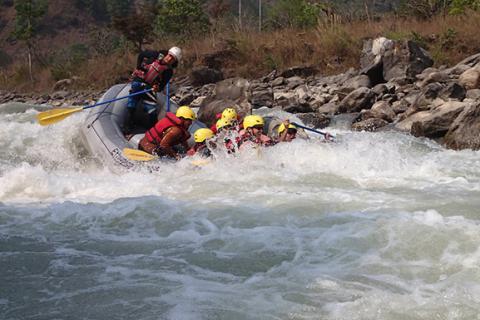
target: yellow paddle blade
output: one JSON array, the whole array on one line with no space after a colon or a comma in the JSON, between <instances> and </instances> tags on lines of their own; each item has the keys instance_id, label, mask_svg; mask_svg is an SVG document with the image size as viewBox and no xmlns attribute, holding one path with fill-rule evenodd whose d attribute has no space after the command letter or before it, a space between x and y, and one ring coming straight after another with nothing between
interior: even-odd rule
<instances>
[{"instance_id":1,"label":"yellow paddle blade","mask_svg":"<svg viewBox=\"0 0 480 320\"><path fill-rule=\"evenodd\" d=\"M39 124L44 126L47 125L53 124L60 121L64 119L70 115L79 111L83 110L83 106L78 108L64 108L54 109L42 112L40 112L37 116L37 120Z\"/></svg>"},{"instance_id":2,"label":"yellow paddle blade","mask_svg":"<svg viewBox=\"0 0 480 320\"><path fill-rule=\"evenodd\" d=\"M123 150L123 154L127 159L137 161L150 161L157 158L157 157L150 154L146 152L140 150L128 148L124 148Z\"/></svg>"},{"instance_id":3,"label":"yellow paddle blade","mask_svg":"<svg viewBox=\"0 0 480 320\"><path fill-rule=\"evenodd\" d=\"M208 164L212 161L208 159L197 159L199 160L195 160L191 161L191 164L195 166L203 166Z\"/></svg>"}]
</instances>

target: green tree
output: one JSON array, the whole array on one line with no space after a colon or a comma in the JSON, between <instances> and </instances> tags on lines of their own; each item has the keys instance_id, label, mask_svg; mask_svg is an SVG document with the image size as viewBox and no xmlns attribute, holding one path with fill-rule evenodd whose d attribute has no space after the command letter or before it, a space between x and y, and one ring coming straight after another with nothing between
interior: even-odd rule
<instances>
[{"instance_id":1,"label":"green tree","mask_svg":"<svg viewBox=\"0 0 480 320\"><path fill-rule=\"evenodd\" d=\"M48 10L48 2L45 0L15 0L14 7L16 11L15 22L15 28L13 33L16 39L23 41L27 45L28 62L30 78L33 83L32 60L32 56L34 49L34 40L38 30L38 23L40 19Z\"/></svg>"},{"instance_id":2,"label":"green tree","mask_svg":"<svg viewBox=\"0 0 480 320\"><path fill-rule=\"evenodd\" d=\"M198 33L207 31L209 27L209 21L207 16L203 10L200 1L196 0L164 0L159 3L159 10L156 22L156 31L160 34L169 34L185 36L191 36Z\"/></svg>"},{"instance_id":3,"label":"green tree","mask_svg":"<svg viewBox=\"0 0 480 320\"><path fill-rule=\"evenodd\" d=\"M450 6L450 8L449 13L454 14L460 14L464 12L468 9L479 10L480 10L480 0L452 0Z\"/></svg>"},{"instance_id":4,"label":"green tree","mask_svg":"<svg viewBox=\"0 0 480 320\"><path fill-rule=\"evenodd\" d=\"M126 15L114 16L112 19L112 24L113 28L125 37L128 41L132 42L137 50L141 51L144 44L153 42L155 17L157 13L156 5L146 4L137 8L137 10Z\"/></svg>"},{"instance_id":5,"label":"green tree","mask_svg":"<svg viewBox=\"0 0 480 320\"><path fill-rule=\"evenodd\" d=\"M305 0L280 0L268 8L267 19L267 24L273 27L279 28L290 27L297 27L304 28L313 26L317 24L317 19L321 11L321 5L308 2Z\"/></svg>"}]
</instances>

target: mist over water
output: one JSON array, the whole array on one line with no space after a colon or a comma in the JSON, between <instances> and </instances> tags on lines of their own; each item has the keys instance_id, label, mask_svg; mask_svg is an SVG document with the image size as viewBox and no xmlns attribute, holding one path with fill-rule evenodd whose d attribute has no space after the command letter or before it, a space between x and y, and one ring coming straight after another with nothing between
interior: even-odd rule
<instances>
[{"instance_id":1,"label":"mist over water","mask_svg":"<svg viewBox=\"0 0 480 320\"><path fill-rule=\"evenodd\" d=\"M447 150L433 142L396 132L364 133L330 130L337 134L339 143L328 144L317 138L278 145L258 153L253 150L234 157L220 153L215 161L197 168L188 160L162 165L162 170L152 173L140 166L130 171L112 170L88 154L79 133L85 114L77 113L52 126L42 127L35 122L36 109L0 106L0 319L389 319L477 319L480 312L480 152Z\"/></svg>"}]
</instances>

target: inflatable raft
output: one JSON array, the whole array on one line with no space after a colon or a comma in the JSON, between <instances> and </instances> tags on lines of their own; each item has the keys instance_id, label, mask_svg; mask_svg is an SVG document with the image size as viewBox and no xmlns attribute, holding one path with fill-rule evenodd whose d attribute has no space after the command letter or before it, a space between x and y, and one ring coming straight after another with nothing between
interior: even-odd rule
<instances>
[{"instance_id":1,"label":"inflatable raft","mask_svg":"<svg viewBox=\"0 0 480 320\"><path fill-rule=\"evenodd\" d=\"M124 148L137 149L139 140L143 137L144 133L149 127L148 115L141 108L137 108L136 117L136 121L139 125L135 128L133 137L127 140L122 132L122 128L127 115L127 99L122 99L91 109L89 112L82 126L81 133L87 148L91 154L98 158L109 167L118 168L118 166L130 169L140 164L138 162L129 160L123 153ZM120 84L112 87L102 96L98 103L111 100L129 95L130 85ZM160 118L164 117L167 110L167 100L164 94L157 93L157 112ZM205 127L204 123L195 120L189 130L192 135L198 128ZM147 165L157 170L161 163L160 161L150 161ZM175 112L178 106L171 100L169 106L170 112ZM188 143L193 144L193 139Z\"/></svg>"}]
</instances>

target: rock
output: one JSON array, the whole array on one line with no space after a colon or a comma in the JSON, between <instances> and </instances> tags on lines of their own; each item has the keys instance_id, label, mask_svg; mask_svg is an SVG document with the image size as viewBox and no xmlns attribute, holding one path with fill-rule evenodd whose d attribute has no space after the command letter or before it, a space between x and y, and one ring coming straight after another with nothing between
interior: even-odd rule
<instances>
[{"instance_id":1,"label":"rock","mask_svg":"<svg viewBox=\"0 0 480 320\"><path fill-rule=\"evenodd\" d=\"M457 100L462 101L465 99L466 95L466 91L464 87L455 82L453 82L449 84L444 89L443 88L439 94L439 97L444 100L454 99Z\"/></svg>"},{"instance_id":2,"label":"rock","mask_svg":"<svg viewBox=\"0 0 480 320\"><path fill-rule=\"evenodd\" d=\"M266 106L266 107L270 108L273 106L274 102L274 96L273 89L271 88L266 88L266 89L255 91L252 92L250 98L250 104L251 102L253 108L258 108Z\"/></svg>"},{"instance_id":3,"label":"rock","mask_svg":"<svg viewBox=\"0 0 480 320\"><path fill-rule=\"evenodd\" d=\"M376 118L380 118L388 122L392 122L396 115L396 114L388 102L384 101L378 101L372 106L371 110Z\"/></svg>"},{"instance_id":4,"label":"rock","mask_svg":"<svg viewBox=\"0 0 480 320\"><path fill-rule=\"evenodd\" d=\"M395 41L393 47L388 49L383 56L383 75L385 80L389 81L393 79L409 79L413 80L417 74L421 73L425 69L433 65L433 61L429 54L416 43L412 41L408 40L406 41Z\"/></svg>"},{"instance_id":5,"label":"rock","mask_svg":"<svg viewBox=\"0 0 480 320\"><path fill-rule=\"evenodd\" d=\"M450 126L459 114L463 111L467 104L461 102L455 101L449 101L442 105L431 111L429 115L418 120L413 122L411 128L411 133L415 136L419 137L438 138L443 137L447 132Z\"/></svg>"},{"instance_id":6,"label":"rock","mask_svg":"<svg viewBox=\"0 0 480 320\"><path fill-rule=\"evenodd\" d=\"M438 83L445 82L449 80L449 76L446 73L442 72L430 72L430 73L426 75L424 79L417 85L421 88L422 88L429 84L430 83Z\"/></svg>"},{"instance_id":7,"label":"rock","mask_svg":"<svg viewBox=\"0 0 480 320\"><path fill-rule=\"evenodd\" d=\"M359 131L365 131L372 132L376 131L380 128L385 126L389 123L388 122L382 119L376 118L369 118L369 119L355 123L352 126L352 130Z\"/></svg>"},{"instance_id":8,"label":"rock","mask_svg":"<svg viewBox=\"0 0 480 320\"><path fill-rule=\"evenodd\" d=\"M385 94L387 94L389 92L388 87L384 84L378 84L372 88L372 90L377 97L380 98Z\"/></svg>"},{"instance_id":9,"label":"rock","mask_svg":"<svg viewBox=\"0 0 480 320\"><path fill-rule=\"evenodd\" d=\"M302 104L291 105L283 109L284 111L292 113L311 113L314 111L311 106L307 103L300 103Z\"/></svg>"},{"instance_id":10,"label":"rock","mask_svg":"<svg viewBox=\"0 0 480 320\"><path fill-rule=\"evenodd\" d=\"M466 107L458 116L450 127L444 139L444 142L447 147L458 150L461 149L467 149L480 150L480 102L477 102Z\"/></svg>"},{"instance_id":11,"label":"rock","mask_svg":"<svg viewBox=\"0 0 480 320\"><path fill-rule=\"evenodd\" d=\"M288 69L284 71L280 74L281 77L288 78L296 76L303 77L308 77L313 75L317 73L319 71L318 70L311 66L297 66Z\"/></svg>"},{"instance_id":12,"label":"rock","mask_svg":"<svg viewBox=\"0 0 480 320\"><path fill-rule=\"evenodd\" d=\"M223 80L223 73L219 70L211 68L205 67L197 67L192 70L190 76L191 84L194 86L200 86L211 83L215 83L219 81Z\"/></svg>"},{"instance_id":13,"label":"rock","mask_svg":"<svg viewBox=\"0 0 480 320\"><path fill-rule=\"evenodd\" d=\"M238 114L243 117L246 115L251 113L252 105L248 102L249 96L248 97L250 83L248 80L240 78L231 78L218 82L215 87L211 95L207 96L202 102L199 108L198 116L199 120L207 124L212 124L216 119L216 114L221 113L225 108L234 106Z\"/></svg>"},{"instance_id":14,"label":"rock","mask_svg":"<svg viewBox=\"0 0 480 320\"><path fill-rule=\"evenodd\" d=\"M58 81L57 81L54 86L53 89L55 91L60 91L60 90L64 91L72 87L74 83L74 80L72 79L62 79Z\"/></svg>"},{"instance_id":15,"label":"rock","mask_svg":"<svg viewBox=\"0 0 480 320\"><path fill-rule=\"evenodd\" d=\"M285 78L283 77L277 77L279 78L275 78L271 83L271 86L274 87L280 86L284 84L285 82Z\"/></svg>"},{"instance_id":16,"label":"rock","mask_svg":"<svg viewBox=\"0 0 480 320\"><path fill-rule=\"evenodd\" d=\"M412 110L415 112L423 110L429 110L432 105L433 100L437 98L444 87L439 83L430 83L424 87L420 93L416 97L412 104Z\"/></svg>"},{"instance_id":17,"label":"rock","mask_svg":"<svg viewBox=\"0 0 480 320\"><path fill-rule=\"evenodd\" d=\"M354 77L347 80L343 85L344 92L348 93L353 91L359 88L364 87L370 88L371 86L371 82L368 76L366 75L359 75Z\"/></svg>"},{"instance_id":18,"label":"rock","mask_svg":"<svg viewBox=\"0 0 480 320\"><path fill-rule=\"evenodd\" d=\"M286 80L287 84L287 88L288 90L292 90L298 86L303 84L305 83L303 79L297 76L293 76L295 77L291 77L287 79Z\"/></svg>"},{"instance_id":19,"label":"rock","mask_svg":"<svg viewBox=\"0 0 480 320\"><path fill-rule=\"evenodd\" d=\"M400 100L392 103L392 109L395 113L396 114L404 113L409 107L409 105L407 101L405 100Z\"/></svg>"},{"instance_id":20,"label":"rock","mask_svg":"<svg viewBox=\"0 0 480 320\"><path fill-rule=\"evenodd\" d=\"M316 109L316 112L320 114L330 115L334 115L340 113L339 110L339 104L333 102L329 102L321 106Z\"/></svg>"},{"instance_id":21,"label":"rock","mask_svg":"<svg viewBox=\"0 0 480 320\"><path fill-rule=\"evenodd\" d=\"M64 90L59 90L61 91L56 91L51 95L52 99L64 99L68 97L69 96L69 92Z\"/></svg>"},{"instance_id":22,"label":"rock","mask_svg":"<svg viewBox=\"0 0 480 320\"><path fill-rule=\"evenodd\" d=\"M473 67L479 64L480 62L480 53L473 55L466 58L457 64L458 65L466 65L470 67Z\"/></svg>"},{"instance_id":23,"label":"rock","mask_svg":"<svg viewBox=\"0 0 480 320\"><path fill-rule=\"evenodd\" d=\"M189 86L184 86L186 87L181 87L177 90L176 91L175 96L175 100L178 105L190 105L190 104L195 98L195 96L193 92L193 87Z\"/></svg>"},{"instance_id":24,"label":"rock","mask_svg":"<svg viewBox=\"0 0 480 320\"><path fill-rule=\"evenodd\" d=\"M409 116L403 120L395 124L395 128L401 131L407 132L411 132L411 128L413 123L417 121L419 121L427 117L431 114L429 111L420 111Z\"/></svg>"},{"instance_id":25,"label":"rock","mask_svg":"<svg viewBox=\"0 0 480 320\"><path fill-rule=\"evenodd\" d=\"M380 37L373 40L364 41L361 55L360 60L361 69L360 73L368 76L370 81L371 85L374 85L385 82L383 74L383 56L385 52L394 46L394 42L384 37Z\"/></svg>"},{"instance_id":26,"label":"rock","mask_svg":"<svg viewBox=\"0 0 480 320\"><path fill-rule=\"evenodd\" d=\"M287 107L291 105L295 105L299 103L297 97L295 93L290 91L286 92L284 91L280 91L282 92L274 92L274 104L283 108L283 107Z\"/></svg>"},{"instance_id":27,"label":"rock","mask_svg":"<svg viewBox=\"0 0 480 320\"><path fill-rule=\"evenodd\" d=\"M296 115L306 126L315 128L319 128L319 129L327 127L330 124L331 118L325 115L314 113L297 113Z\"/></svg>"},{"instance_id":28,"label":"rock","mask_svg":"<svg viewBox=\"0 0 480 320\"><path fill-rule=\"evenodd\" d=\"M480 100L480 89L471 89L466 92L466 98L474 100Z\"/></svg>"},{"instance_id":29,"label":"rock","mask_svg":"<svg viewBox=\"0 0 480 320\"><path fill-rule=\"evenodd\" d=\"M470 68L461 74L458 80L459 84L463 86L466 90L473 89L479 89L480 87L480 68Z\"/></svg>"},{"instance_id":30,"label":"rock","mask_svg":"<svg viewBox=\"0 0 480 320\"><path fill-rule=\"evenodd\" d=\"M342 113L349 112L354 112L359 111L363 109L370 109L375 99L375 95L371 89L363 87L353 91L349 94L340 102L338 111Z\"/></svg>"}]
</instances>

